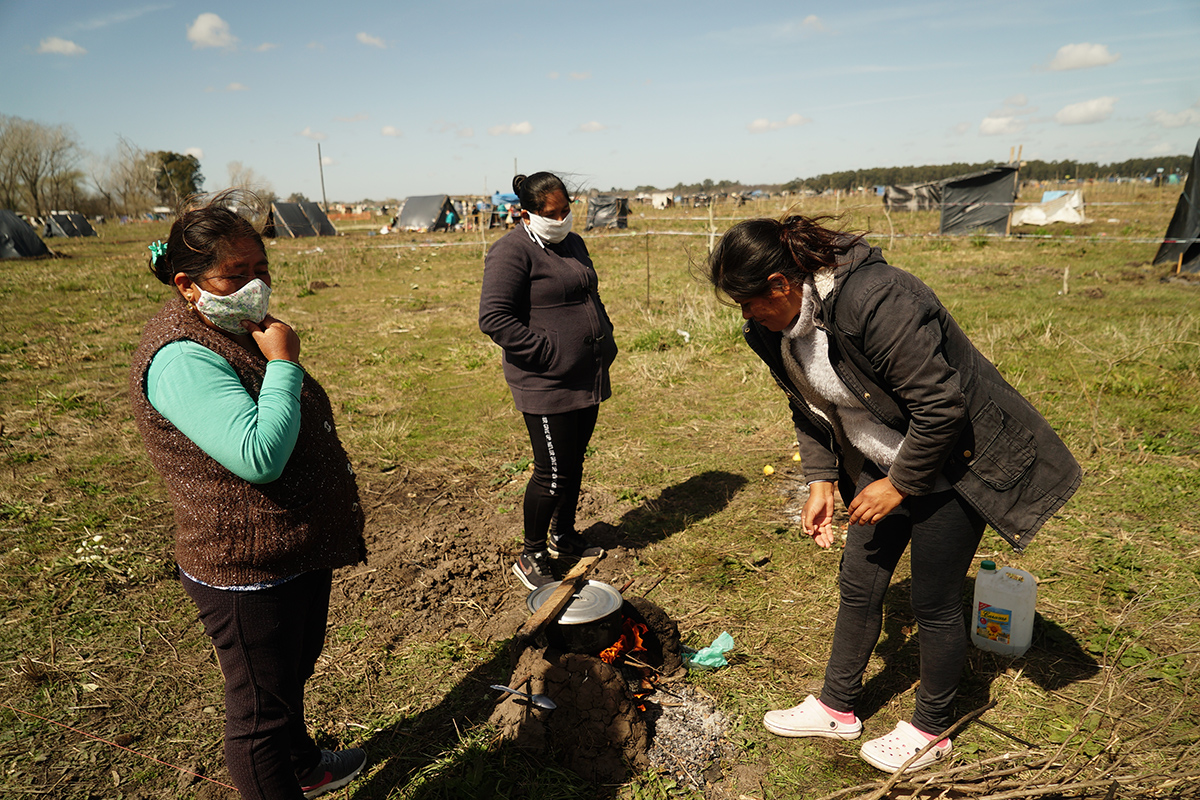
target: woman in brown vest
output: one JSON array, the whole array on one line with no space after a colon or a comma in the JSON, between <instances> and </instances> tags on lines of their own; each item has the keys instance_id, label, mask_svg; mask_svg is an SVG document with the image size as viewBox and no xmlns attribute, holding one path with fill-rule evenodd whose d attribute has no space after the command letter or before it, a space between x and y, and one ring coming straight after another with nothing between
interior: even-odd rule
<instances>
[{"instance_id":1,"label":"woman in brown vest","mask_svg":"<svg viewBox=\"0 0 1200 800\"><path fill-rule=\"evenodd\" d=\"M207 635L212 639L225 680L225 757L232 779L243 797L276 800L310 798L348 784L366 764L363 750L322 751L306 731L303 690L323 646L333 569L364 561L363 517L352 467L338 439L328 396L299 363L300 340L289 326L267 314L271 278L262 238L253 225L227 207L240 198L229 192L183 207L171 229L168 242L151 245L151 272L175 291L146 326L131 365L130 399L150 459L166 484L176 518L175 555L183 588L196 604Z\"/></svg>"}]
</instances>

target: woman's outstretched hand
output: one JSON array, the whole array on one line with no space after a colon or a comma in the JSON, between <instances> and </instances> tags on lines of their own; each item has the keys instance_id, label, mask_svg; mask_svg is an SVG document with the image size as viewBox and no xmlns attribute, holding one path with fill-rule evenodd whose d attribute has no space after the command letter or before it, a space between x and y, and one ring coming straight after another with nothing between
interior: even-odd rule
<instances>
[{"instance_id":1,"label":"woman's outstretched hand","mask_svg":"<svg viewBox=\"0 0 1200 800\"><path fill-rule=\"evenodd\" d=\"M902 502L906 495L895 488L889 478L885 477L866 486L849 504L850 524L875 525Z\"/></svg>"},{"instance_id":2,"label":"woman's outstretched hand","mask_svg":"<svg viewBox=\"0 0 1200 800\"><path fill-rule=\"evenodd\" d=\"M813 538L817 545L827 549L834 543L834 533L832 523L834 506L833 493L833 483L828 481L817 481L809 484L809 497L802 510L801 521L805 533Z\"/></svg>"},{"instance_id":3,"label":"woman's outstretched hand","mask_svg":"<svg viewBox=\"0 0 1200 800\"><path fill-rule=\"evenodd\" d=\"M269 315L257 324L245 319L241 324L253 337L263 355L269 360L281 359L297 362L301 346L299 338L292 327Z\"/></svg>"}]
</instances>

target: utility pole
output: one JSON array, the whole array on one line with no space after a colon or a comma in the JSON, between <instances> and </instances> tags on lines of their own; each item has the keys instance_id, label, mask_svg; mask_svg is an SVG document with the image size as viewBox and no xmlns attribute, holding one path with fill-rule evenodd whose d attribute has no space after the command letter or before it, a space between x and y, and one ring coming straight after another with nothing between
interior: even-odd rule
<instances>
[{"instance_id":1,"label":"utility pole","mask_svg":"<svg viewBox=\"0 0 1200 800\"><path fill-rule=\"evenodd\" d=\"M326 214L328 214L328 205L325 192L325 187L323 173L323 159L321 153L321 147L320 142L317 143L318 151L318 158L320 174L320 178L322 193L323 209Z\"/></svg>"}]
</instances>

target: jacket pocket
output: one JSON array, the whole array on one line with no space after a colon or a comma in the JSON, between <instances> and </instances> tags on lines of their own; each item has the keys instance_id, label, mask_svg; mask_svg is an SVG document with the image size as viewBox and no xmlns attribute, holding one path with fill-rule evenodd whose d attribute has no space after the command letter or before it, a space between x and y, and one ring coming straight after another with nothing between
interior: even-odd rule
<instances>
[{"instance_id":1,"label":"jacket pocket","mask_svg":"<svg viewBox=\"0 0 1200 800\"><path fill-rule=\"evenodd\" d=\"M1002 491L1013 487L1029 469L1035 460L1037 451L1034 433L1017 419L1007 413L993 401L989 401L980 412L971 419L976 451L972 453L962 453L968 468L989 486Z\"/></svg>"}]
</instances>

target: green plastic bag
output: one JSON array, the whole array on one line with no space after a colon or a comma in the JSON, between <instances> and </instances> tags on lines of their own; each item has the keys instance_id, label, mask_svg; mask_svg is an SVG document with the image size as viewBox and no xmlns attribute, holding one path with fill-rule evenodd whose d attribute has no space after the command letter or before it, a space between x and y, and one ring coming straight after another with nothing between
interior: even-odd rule
<instances>
[{"instance_id":1,"label":"green plastic bag","mask_svg":"<svg viewBox=\"0 0 1200 800\"><path fill-rule=\"evenodd\" d=\"M698 651L684 653L684 663L688 668L711 669L726 666L728 662L724 655L734 647L734 640L729 633L723 631L709 646L702 648Z\"/></svg>"}]
</instances>

